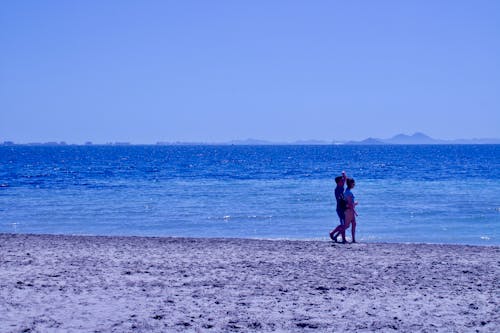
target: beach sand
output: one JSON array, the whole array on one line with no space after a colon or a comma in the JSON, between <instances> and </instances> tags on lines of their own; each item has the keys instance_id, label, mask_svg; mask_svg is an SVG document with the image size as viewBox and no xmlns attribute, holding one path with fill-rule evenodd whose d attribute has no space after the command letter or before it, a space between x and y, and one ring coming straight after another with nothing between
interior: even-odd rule
<instances>
[{"instance_id":1,"label":"beach sand","mask_svg":"<svg viewBox=\"0 0 500 333\"><path fill-rule=\"evenodd\" d=\"M270 241L264 240L62 236L0 234L0 332L239 332L255 331L300 332L390 331L419 332L500 332L500 247L411 244L334 244L328 241Z\"/></svg>"}]
</instances>

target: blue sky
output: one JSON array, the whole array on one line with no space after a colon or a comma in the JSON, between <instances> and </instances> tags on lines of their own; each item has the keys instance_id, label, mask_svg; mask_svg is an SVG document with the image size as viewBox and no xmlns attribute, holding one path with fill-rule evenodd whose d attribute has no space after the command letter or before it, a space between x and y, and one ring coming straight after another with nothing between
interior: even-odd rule
<instances>
[{"instance_id":1,"label":"blue sky","mask_svg":"<svg viewBox=\"0 0 500 333\"><path fill-rule=\"evenodd\" d=\"M339 140L389 136L420 131L437 138L500 137L500 1L178 1L11 1L2 3L0 14L0 141L32 142L37 141L97 142L126 141L137 143L153 143L157 141L221 141L250 138L283 141L304 139Z\"/></svg>"}]
</instances>

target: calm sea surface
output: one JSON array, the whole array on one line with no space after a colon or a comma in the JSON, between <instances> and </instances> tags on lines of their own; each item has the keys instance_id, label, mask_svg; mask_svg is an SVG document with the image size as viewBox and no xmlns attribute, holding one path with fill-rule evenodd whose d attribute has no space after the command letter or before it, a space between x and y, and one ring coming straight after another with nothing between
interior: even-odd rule
<instances>
[{"instance_id":1,"label":"calm sea surface","mask_svg":"<svg viewBox=\"0 0 500 333\"><path fill-rule=\"evenodd\" d=\"M419 242L500 245L500 145L425 146L61 146L57 147L13 146L0 146L0 232L114 235L327 239L329 231L337 225L333 178L343 170L356 179L356 187L353 191L358 201L358 240L373 242Z\"/></svg>"}]
</instances>

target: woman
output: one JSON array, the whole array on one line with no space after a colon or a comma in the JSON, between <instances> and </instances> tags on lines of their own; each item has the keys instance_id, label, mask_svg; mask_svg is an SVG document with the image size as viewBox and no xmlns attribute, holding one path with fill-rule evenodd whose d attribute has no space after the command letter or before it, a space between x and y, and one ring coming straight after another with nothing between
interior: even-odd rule
<instances>
[{"instance_id":1,"label":"woman","mask_svg":"<svg viewBox=\"0 0 500 333\"><path fill-rule=\"evenodd\" d=\"M344 231L352 224L351 232L352 236L352 243L356 243L355 239L356 219L357 214L354 207L359 203L355 201L355 197L351 191L355 185L355 180L352 178L347 178L346 182L347 188L344 194L344 198L346 201L345 220L345 224Z\"/></svg>"}]
</instances>

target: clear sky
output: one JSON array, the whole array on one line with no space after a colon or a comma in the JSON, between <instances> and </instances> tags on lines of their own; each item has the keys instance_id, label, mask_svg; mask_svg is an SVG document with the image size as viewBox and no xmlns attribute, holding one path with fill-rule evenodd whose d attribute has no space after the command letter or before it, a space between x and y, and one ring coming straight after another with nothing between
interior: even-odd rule
<instances>
[{"instance_id":1,"label":"clear sky","mask_svg":"<svg viewBox=\"0 0 500 333\"><path fill-rule=\"evenodd\" d=\"M135 143L153 143L159 141L202 141L211 142L251 138L279 141L292 141L302 139L339 140L389 136L420 131L437 138L500 137L500 0L332 1L204 1L100 1L3 1L0 10L0 141L32 142L37 141L97 142L128 141Z\"/></svg>"}]
</instances>

